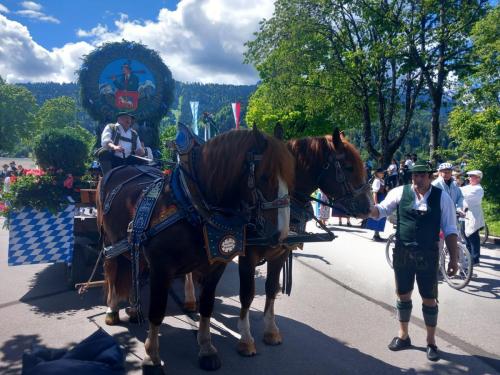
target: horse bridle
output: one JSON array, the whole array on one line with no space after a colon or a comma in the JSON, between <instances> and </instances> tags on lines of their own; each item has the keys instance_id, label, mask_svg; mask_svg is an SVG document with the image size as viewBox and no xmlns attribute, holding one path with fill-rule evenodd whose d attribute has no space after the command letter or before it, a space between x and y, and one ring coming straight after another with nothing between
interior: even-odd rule
<instances>
[{"instance_id":1,"label":"horse bridle","mask_svg":"<svg viewBox=\"0 0 500 375\"><path fill-rule=\"evenodd\" d=\"M250 213L250 224L254 226L257 233L262 236L266 236L265 229L265 219L262 212L263 211L288 207L290 206L290 196L286 194L271 201L267 200L260 189L256 185L255 169L257 164L262 160L262 154L259 154L254 151L248 151L246 157L246 161L248 169L248 174L247 185L250 191L252 199L250 205L245 202L241 202L246 211Z\"/></svg>"},{"instance_id":2,"label":"horse bridle","mask_svg":"<svg viewBox=\"0 0 500 375\"><path fill-rule=\"evenodd\" d=\"M317 186L320 186L321 180L331 167L333 165L335 169L335 178L337 183L341 184L343 191L343 196L334 199L329 197L332 207L341 209L350 214L357 211L358 206L355 200L355 198L361 194L366 194L370 188L370 184L366 183L355 189L347 179L341 164L341 161L345 159L345 154L338 155L334 153L329 153L327 159L326 163L322 166L322 170L317 179Z\"/></svg>"}]
</instances>

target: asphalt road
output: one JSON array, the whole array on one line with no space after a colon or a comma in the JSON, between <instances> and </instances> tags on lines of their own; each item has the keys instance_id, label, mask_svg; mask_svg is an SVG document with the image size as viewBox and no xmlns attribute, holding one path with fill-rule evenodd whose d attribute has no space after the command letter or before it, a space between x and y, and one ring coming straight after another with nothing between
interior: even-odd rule
<instances>
[{"instance_id":1,"label":"asphalt road","mask_svg":"<svg viewBox=\"0 0 500 375\"><path fill-rule=\"evenodd\" d=\"M470 285L459 292L442 283L439 289L440 312L437 339L443 358L435 364L425 359L425 332L418 294L414 296L414 307L410 330L414 349L396 353L390 352L386 346L398 330L394 310L394 288L392 271L385 261L385 244L370 241L371 233L358 228L335 227L338 238L330 243L306 245L304 250L296 253L294 264L294 282L292 296L279 296L276 305L277 322L285 341L278 347L269 347L262 343L265 266L258 268L257 293L251 314L252 331L257 343L258 356L243 359L236 352L239 307L237 265L230 264L219 286L212 329L214 345L218 348L223 364L218 374L412 374L497 374L500 370L500 248L485 248L481 266L475 269L476 275ZM20 374L22 352L35 344L56 348L70 347L102 327L119 341L126 352L129 374L140 374L140 362L144 355L145 326L128 325L105 327L102 290L94 289L82 297L66 287L65 280L65 266L61 264L7 267L8 232L0 229L0 374ZM185 315L180 308L182 285L179 281L172 292L160 337L161 355L170 374L204 374L197 367L196 314Z\"/></svg>"}]
</instances>

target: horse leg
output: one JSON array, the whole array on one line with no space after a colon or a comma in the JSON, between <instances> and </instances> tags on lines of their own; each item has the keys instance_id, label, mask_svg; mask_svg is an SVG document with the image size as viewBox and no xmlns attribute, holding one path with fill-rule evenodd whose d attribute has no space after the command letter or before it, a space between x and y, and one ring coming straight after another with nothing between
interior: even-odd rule
<instances>
[{"instance_id":1,"label":"horse leg","mask_svg":"<svg viewBox=\"0 0 500 375\"><path fill-rule=\"evenodd\" d=\"M255 294L255 263L251 260L249 255L245 256L240 256L238 261L240 282L240 301L241 305L240 316L238 322L238 328L241 335L237 348L238 353L243 356L251 356L256 355L256 348L254 339L251 334L249 316L249 310Z\"/></svg>"},{"instance_id":2,"label":"horse leg","mask_svg":"<svg viewBox=\"0 0 500 375\"><path fill-rule=\"evenodd\" d=\"M119 298L116 292L115 287L115 283L117 275L117 262L116 258L105 260L104 265L105 277L107 296L106 301L107 305L107 309L105 319L105 325L116 325L120 323L118 303L119 303Z\"/></svg>"},{"instance_id":3,"label":"horse leg","mask_svg":"<svg viewBox=\"0 0 500 375\"><path fill-rule=\"evenodd\" d=\"M184 291L185 295L184 304L184 310L188 312L196 312L196 303L195 288L193 280L192 273L189 273L185 275L185 280Z\"/></svg>"},{"instance_id":4,"label":"horse leg","mask_svg":"<svg viewBox=\"0 0 500 375\"><path fill-rule=\"evenodd\" d=\"M218 370L221 366L221 361L218 355L217 350L212 344L210 330L210 320L213 310L215 299L215 293L216 287L225 269L225 265L221 264L212 268L210 273L203 278L199 304L200 318L199 328L197 336L197 340L200 347L199 356L199 366L203 369L209 371Z\"/></svg>"},{"instance_id":5,"label":"horse leg","mask_svg":"<svg viewBox=\"0 0 500 375\"><path fill-rule=\"evenodd\" d=\"M149 313L148 317L149 323L149 327L148 336L145 343L146 356L143 361L143 372L155 373L163 370L159 350L159 338L158 338L160 327L164 317L167 305L168 292L172 278L164 270L156 268L152 266L150 270L150 292Z\"/></svg>"},{"instance_id":6,"label":"horse leg","mask_svg":"<svg viewBox=\"0 0 500 375\"><path fill-rule=\"evenodd\" d=\"M263 340L266 345L278 345L282 343L282 338L275 321L274 304L279 288L279 277L283 266L290 251L285 251L282 255L268 262L267 277L265 286L266 292L266 300L264 314L264 336Z\"/></svg>"}]
</instances>

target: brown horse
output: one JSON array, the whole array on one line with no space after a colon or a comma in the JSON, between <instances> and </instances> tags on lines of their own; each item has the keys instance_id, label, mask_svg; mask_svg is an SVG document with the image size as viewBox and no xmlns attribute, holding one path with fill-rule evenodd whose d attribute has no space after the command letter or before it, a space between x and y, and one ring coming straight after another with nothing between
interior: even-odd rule
<instances>
[{"instance_id":1,"label":"brown horse","mask_svg":"<svg viewBox=\"0 0 500 375\"><path fill-rule=\"evenodd\" d=\"M285 200L294 180L294 159L283 143L254 129L233 131L222 134L199 146L196 164L184 178L195 180L205 204L220 212L245 212L247 219L260 225L254 225L259 233L265 233L266 237L282 240L288 235L289 208L271 203ZM168 291L173 278L195 270L203 275L202 288L200 298L200 324L198 334L200 367L211 371L220 367L220 360L210 338L210 320L214 303L216 286L225 268L225 263L210 263L205 249L203 220L199 223L182 219L157 234L143 245L143 251L149 270L150 292L149 319L149 331L145 346L147 356L144 361L145 366L152 363L155 370L161 369L158 334L166 310ZM150 183L153 177L133 167L115 169L99 188L98 205L99 209L98 224L102 229L105 247L114 244L127 237L127 227L134 217L137 202L145 186ZM105 277L108 289L108 307L107 322L116 324L118 320L118 302L129 297L131 290L130 262L122 255L105 261ZM167 182L153 210L151 224L157 223L178 205L171 183ZM106 199L111 192L114 197L110 206ZM110 209L104 213L103 204L107 202Z\"/></svg>"},{"instance_id":2,"label":"brown horse","mask_svg":"<svg viewBox=\"0 0 500 375\"><path fill-rule=\"evenodd\" d=\"M310 207L309 195L319 188L333 200L336 206L352 216L366 216L372 204L369 189L366 183L366 175L361 157L355 147L342 137L336 128L332 134L320 137L310 137L288 141L286 145L294 156L296 162L295 187L292 193L292 203L301 208ZM274 307L274 302L279 289L279 278L281 270L291 250L289 246L284 245L278 248L258 247L249 247L246 256L239 256L240 294L241 310L238 325L241 336L238 346L238 352L244 356L251 356L256 354L256 346L250 330L249 315L249 309L255 295L255 273L256 265L263 259L267 259L266 299L264 315L264 342L269 345L277 345L282 343L282 337L275 322ZM195 306L193 287L192 281L187 277L185 286L186 292L186 306ZM275 135L280 132L279 128L275 130Z\"/></svg>"}]
</instances>

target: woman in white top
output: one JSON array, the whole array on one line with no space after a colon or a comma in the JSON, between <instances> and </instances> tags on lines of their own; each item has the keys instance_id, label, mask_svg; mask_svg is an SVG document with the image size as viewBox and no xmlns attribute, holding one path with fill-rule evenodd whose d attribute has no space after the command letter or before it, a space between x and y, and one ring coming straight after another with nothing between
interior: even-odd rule
<instances>
[{"instance_id":1,"label":"woman in white top","mask_svg":"<svg viewBox=\"0 0 500 375\"><path fill-rule=\"evenodd\" d=\"M470 252L473 258L473 264L478 266L480 259L480 240L479 231L485 224L483 211L481 205L484 194L484 191L480 184L483 175L481 171L477 170L474 170L466 173L469 176L470 184L460 188L464 197L464 206L467 210L465 224L465 233L466 245Z\"/></svg>"}]
</instances>

